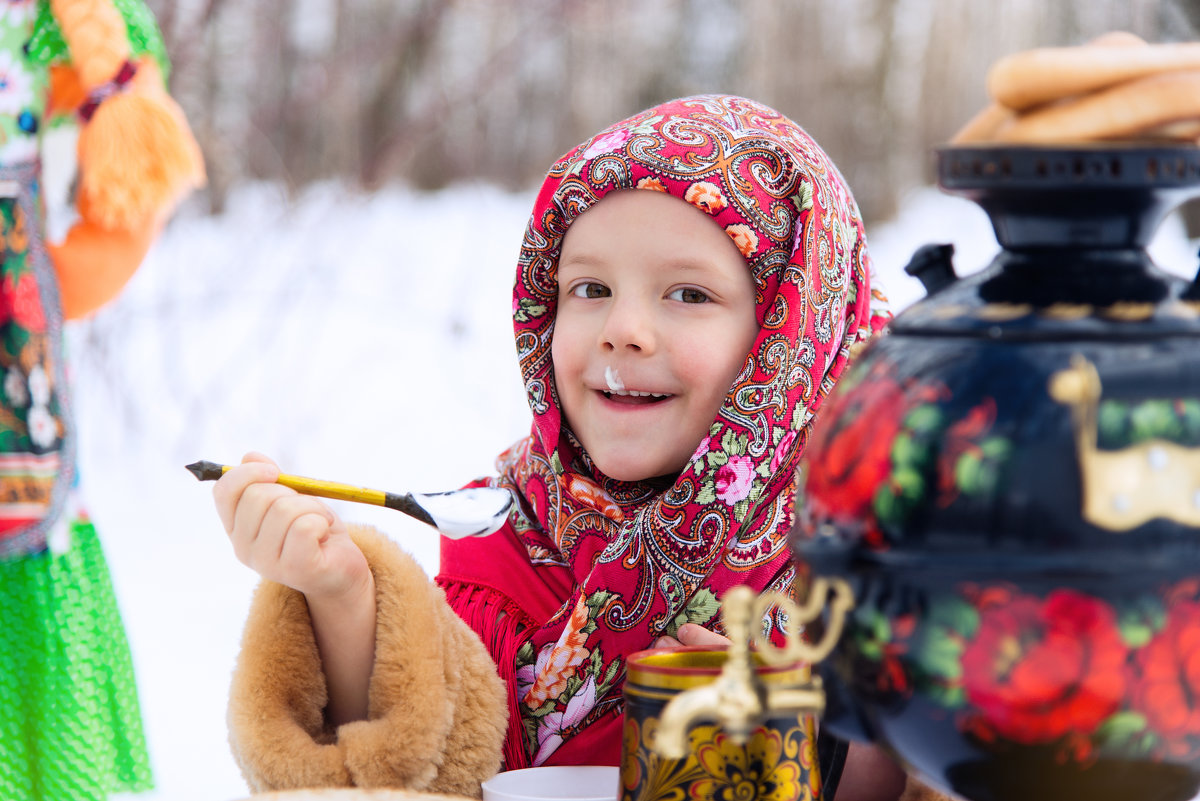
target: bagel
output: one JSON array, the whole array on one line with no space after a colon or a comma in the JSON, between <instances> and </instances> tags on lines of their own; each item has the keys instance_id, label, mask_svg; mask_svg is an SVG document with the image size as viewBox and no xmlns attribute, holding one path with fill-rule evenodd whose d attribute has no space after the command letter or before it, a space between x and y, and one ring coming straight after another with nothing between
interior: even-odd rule
<instances>
[{"instance_id":1,"label":"bagel","mask_svg":"<svg viewBox=\"0 0 1200 801\"><path fill-rule=\"evenodd\" d=\"M1200 42L1138 45L1123 34L1109 36L1084 46L1034 49L1005 56L989 70L986 81L989 94L997 103L1017 111L1024 111L1049 102L1098 90L1165 72L1200 70Z\"/></svg>"}]
</instances>

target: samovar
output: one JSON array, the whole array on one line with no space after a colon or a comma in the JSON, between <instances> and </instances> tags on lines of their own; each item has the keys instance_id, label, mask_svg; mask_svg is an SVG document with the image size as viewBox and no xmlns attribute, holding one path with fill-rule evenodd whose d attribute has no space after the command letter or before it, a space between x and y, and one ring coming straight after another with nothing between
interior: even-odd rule
<instances>
[{"instance_id":1,"label":"samovar","mask_svg":"<svg viewBox=\"0 0 1200 801\"><path fill-rule=\"evenodd\" d=\"M1164 215L1200 191L1200 148L1117 143L1076 147L953 147L938 151L938 185L979 204L990 217L1002 250L982 273L956 278L949 245L920 248L908 267L928 291L862 353L825 403L808 447L791 542L801 570L794 640L830 638L831 653L818 663L812 687L826 695L821 725L840 737L876 742L933 787L973 801L1037 801L1061 798L1184 801L1200 792L1200 283L1168 275L1153 264L1145 249ZM711 707L684 696L663 717L662 747L678 745L674 730L720 706L710 689ZM756 648L770 658L823 657L797 645L781 652L760 641ZM752 617L774 599L735 599L731 614ZM745 729L744 701L733 728Z\"/></svg>"}]
</instances>

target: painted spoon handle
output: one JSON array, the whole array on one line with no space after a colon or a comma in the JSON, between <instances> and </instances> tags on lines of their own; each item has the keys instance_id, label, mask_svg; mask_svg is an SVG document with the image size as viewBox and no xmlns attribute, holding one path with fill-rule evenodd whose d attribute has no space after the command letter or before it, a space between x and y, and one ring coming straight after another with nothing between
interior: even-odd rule
<instances>
[{"instance_id":1,"label":"painted spoon handle","mask_svg":"<svg viewBox=\"0 0 1200 801\"><path fill-rule=\"evenodd\" d=\"M504 489L481 487L430 494L393 493L340 483L281 473L275 482L303 494L380 506L395 509L437 529L444 535L455 539L470 536L482 536L493 533L502 526L512 505L512 495ZM198 461L185 466L199 481L216 480L232 467L208 461Z\"/></svg>"}]
</instances>

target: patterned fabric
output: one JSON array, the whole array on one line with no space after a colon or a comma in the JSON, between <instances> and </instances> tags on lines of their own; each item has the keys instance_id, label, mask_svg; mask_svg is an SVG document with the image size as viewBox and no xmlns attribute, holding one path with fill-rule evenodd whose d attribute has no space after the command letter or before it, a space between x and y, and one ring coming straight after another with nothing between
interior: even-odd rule
<instances>
[{"instance_id":1,"label":"patterned fabric","mask_svg":"<svg viewBox=\"0 0 1200 801\"><path fill-rule=\"evenodd\" d=\"M47 531L60 512L74 476L73 433L67 417L66 381L62 366L62 325L56 280L40 234L38 166L34 163L0 166L0 196L0 224L3 236L3 262L0 266L0 560L41 552L47 547Z\"/></svg>"},{"instance_id":2,"label":"patterned fabric","mask_svg":"<svg viewBox=\"0 0 1200 801\"><path fill-rule=\"evenodd\" d=\"M152 784L128 646L100 545L91 523L77 521L68 526L63 520L63 534L69 541L60 553L48 552L0 565L0 700L0 798L51 801L100 801L112 792L147 790Z\"/></svg>"},{"instance_id":3,"label":"patterned fabric","mask_svg":"<svg viewBox=\"0 0 1200 801\"><path fill-rule=\"evenodd\" d=\"M614 125L569 152L552 166L537 199L520 254L513 306L517 352L534 419L532 435L501 456L499 484L513 490L520 502L512 525L532 564L566 568L574 586L552 619L530 632L516 655L515 678L526 747L533 764L543 764L563 742L620 707L625 657L689 621L715 627L721 594L734 585L788 590L794 572L786 539L791 524L796 468L814 413L846 365L852 347L882 327L888 315L881 293L875 290L860 215L844 180L823 151L795 123L771 109L743 98L711 95L672 101ZM746 365L685 469L671 486L616 481L598 472L564 423L555 388L550 346L554 330L559 247L571 222L609 192L629 188L670 193L707 212L743 252L756 285L759 332Z\"/></svg>"},{"instance_id":4,"label":"patterned fabric","mask_svg":"<svg viewBox=\"0 0 1200 801\"><path fill-rule=\"evenodd\" d=\"M23 57L34 25L36 2L7 2L0 13L0 247L3 263L0 267L0 561L45 550L47 529L62 505L73 478L73 434L66 416L65 379L61 365L62 323L56 278L43 242L38 152L47 91L47 71Z\"/></svg>"}]
</instances>

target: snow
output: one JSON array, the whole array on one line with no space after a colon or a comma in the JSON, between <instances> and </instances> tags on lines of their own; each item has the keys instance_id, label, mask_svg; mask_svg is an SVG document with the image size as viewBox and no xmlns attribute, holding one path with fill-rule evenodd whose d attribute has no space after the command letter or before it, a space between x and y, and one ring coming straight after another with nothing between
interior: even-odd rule
<instances>
[{"instance_id":1,"label":"snow","mask_svg":"<svg viewBox=\"0 0 1200 801\"><path fill-rule=\"evenodd\" d=\"M272 186L240 187L221 216L207 217L185 208L172 223L121 297L94 317L69 328L83 492L105 544L132 646L158 790L136 798L178 801L225 801L249 794L226 745L225 699L254 576L234 559L212 504L210 486L198 484L183 466L199 459L234 462L252 448L275 457L286 471L387 490L429 492L450 489L491 471L494 456L528 431L528 418L511 337L510 296L516 252L534 195L468 185L429 195L395 189L366 197L326 184L291 202ZM867 231L872 251L897 310L910 304L924 292L902 269L913 249L929 242L953 242L960 275L981 268L996 252L997 246L983 212L968 202L925 188L906 199L898 219ZM334 502L344 518L378 525L396 537L433 574L438 544L432 530L393 511ZM1195 243L1188 243L1177 219L1169 218L1151 250L1159 264L1190 278L1195 272Z\"/></svg>"}]
</instances>

